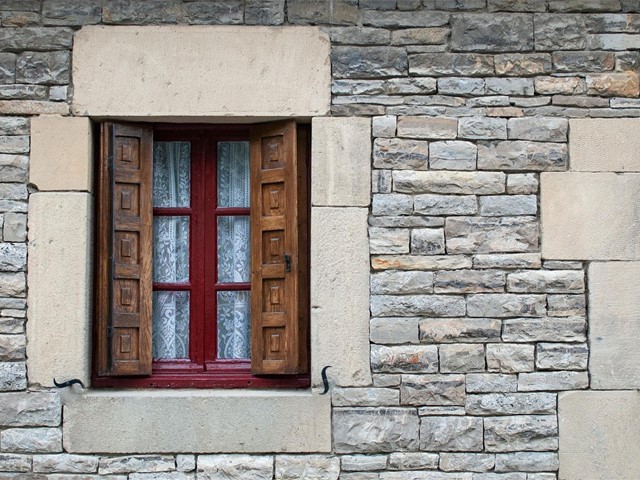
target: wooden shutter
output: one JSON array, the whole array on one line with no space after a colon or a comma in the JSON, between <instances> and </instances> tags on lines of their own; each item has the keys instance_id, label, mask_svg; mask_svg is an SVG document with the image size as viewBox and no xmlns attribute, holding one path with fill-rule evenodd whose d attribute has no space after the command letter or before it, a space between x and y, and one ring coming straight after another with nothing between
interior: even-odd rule
<instances>
[{"instance_id":1,"label":"wooden shutter","mask_svg":"<svg viewBox=\"0 0 640 480\"><path fill-rule=\"evenodd\" d=\"M308 254L307 237L308 213L307 194L308 190L307 159L304 142L299 142L295 120L254 126L251 132L251 239L252 265L251 296L252 300L251 321L252 338L251 361L253 374L299 374L308 372ZM307 130L301 128L300 140L305 140Z\"/></svg>"},{"instance_id":2,"label":"wooden shutter","mask_svg":"<svg viewBox=\"0 0 640 480\"><path fill-rule=\"evenodd\" d=\"M97 252L96 279L96 313L97 323L95 335L98 375L151 375L152 355L152 165L152 128L143 126L109 123L101 124L99 169L97 191L97 213L96 244Z\"/></svg>"}]
</instances>

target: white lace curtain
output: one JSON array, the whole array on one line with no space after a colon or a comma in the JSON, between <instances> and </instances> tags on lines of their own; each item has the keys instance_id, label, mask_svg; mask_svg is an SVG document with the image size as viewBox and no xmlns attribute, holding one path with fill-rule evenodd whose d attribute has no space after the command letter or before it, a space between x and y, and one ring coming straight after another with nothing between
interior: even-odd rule
<instances>
[{"instance_id":1,"label":"white lace curtain","mask_svg":"<svg viewBox=\"0 0 640 480\"><path fill-rule=\"evenodd\" d=\"M250 291L226 291L218 293L218 319L217 352L218 358L239 359L250 357ZM217 225L218 257L218 283L237 283L250 281L250 255L249 216L219 216ZM250 201L249 178L249 142L219 142L218 147L218 206L223 207L248 207Z\"/></svg>"},{"instance_id":2,"label":"white lace curtain","mask_svg":"<svg viewBox=\"0 0 640 480\"><path fill-rule=\"evenodd\" d=\"M189 292L179 291L155 291L153 295L153 356L157 359L176 359L189 357ZM179 283L189 281L189 218L181 216L155 216L154 221L154 254L153 261L154 283ZM154 146L154 207L188 207L190 200L190 144L186 142L156 142ZM217 296L218 308L217 357L227 359L241 359L250 357L250 291L220 291ZM249 216L219 216L217 225L218 259L218 283L241 283L250 281ZM223 207L249 207L249 142L219 142L218 147L218 206Z\"/></svg>"},{"instance_id":3,"label":"white lace curtain","mask_svg":"<svg viewBox=\"0 0 640 480\"><path fill-rule=\"evenodd\" d=\"M189 357L189 291L155 291L153 295L153 357L157 359L177 359ZM181 216L156 216L153 223L153 272L154 282L163 283L174 283L187 282L189 278L189 217ZM154 147L154 170L153 201L155 207L188 207L190 203L190 144L186 142L155 142Z\"/></svg>"}]
</instances>

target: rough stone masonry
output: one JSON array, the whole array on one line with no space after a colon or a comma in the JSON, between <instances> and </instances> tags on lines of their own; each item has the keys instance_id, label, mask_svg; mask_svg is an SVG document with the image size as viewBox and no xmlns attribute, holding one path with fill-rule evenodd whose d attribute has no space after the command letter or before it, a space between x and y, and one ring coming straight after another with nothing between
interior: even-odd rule
<instances>
[{"instance_id":1,"label":"rough stone masonry","mask_svg":"<svg viewBox=\"0 0 640 480\"><path fill-rule=\"evenodd\" d=\"M250 0L195 1L165 0L0 0L0 392L0 479L10 480L186 480L191 479L492 480L556 480L559 466L558 393L590 388L585 262L542 259L540 241L540 172L565 172L569 165L569 119L640 117L640 3L635 0ZM370 117L372 128L372 204L369 219L371 266L370 344L373 384L332 390L333 450L330 454L237 454L77 455L63 451L61 400L57 392L30 385L26 367L27 223L30 117L50 113L68 115L73 89L71 54L74 31L90 25L319 25L331 35L332 115Z\"/></svg>"}]
</instances>

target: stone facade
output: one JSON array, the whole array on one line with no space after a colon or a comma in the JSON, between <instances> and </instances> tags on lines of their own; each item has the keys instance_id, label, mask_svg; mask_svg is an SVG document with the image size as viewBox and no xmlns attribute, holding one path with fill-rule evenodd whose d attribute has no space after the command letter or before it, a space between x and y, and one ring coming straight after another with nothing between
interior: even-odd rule
<instances>
[{"instance_id":1,"label":"stone facade","mask_svg":"<svg viewBox=\"0 0 640 480\"><path fill-rule=\"evenodd\" d=\"M637 443L637 394L581 391L638 389L637 356L608 320L613 312L625 332L639 332L630 285L637 284L635 219L639 213L632 192L638 164L637 136L619 134L640 128L633 117L640 117L640 7L633 1L528 0L263 0L184 1L178 0L5 0L0 3L0 395L0 480L116 479L121 480L270 479L415 480L549 480L559 478L635 478L638 469L632 454L620 456L620 462L600 460L624 442L605 431L611 425ZM360 298L325 313L325 323L339 329L355 318L370 315L369 342L363 330L353 351L344 353L329 345L320 350L331 359L344 354L358 375L338 372L331 394L331 450L303 454L294 447L209 454L193 451L142 451L78 454L63 422L61 395L41 378L28 375L27 354L35 345L27 340L31 309L27 310L27 234L28 215L28 203L59 189L59 171L46 182L46 148L29 138L47 124L39 115L84 115L74 107L72 48L77 31L87 25L167 25L321 26L331 43L331 116L346 117L323 131L333 146L313 152L327 158L322 171L327 178L352 158L363 172L362 155L371 156L371 195L358 188L356 177L339 176L345 187L324 191L318 178L312 185L321 200L312 225L333 225L337 232L364 231L367 214L371 268L369 309ZM578 428L599 397L621 405L621 420L595 418L593 429ZM68 190L90 191L89 166L73 172L77 181ZM575 219L574 211L585 214L580 231L563 229L563 218ZM351 130L371 134L371 143L348 142ZM621 305L611 307L610 284L621 288ZM605 340L589 338L591 313ZM615 159L592 158L604 153L615 134ZM606 263L625 259L623 280ZM325 238L328 248L337 248L349 238ZM588 197L590 184L597 185L601 200ZM30 158L39 181L30 184ZM626 119L622 130L614 126L612 118ZM87 142L75 145L77 152L91 150ZM614 357L622 344L630 355ZM54 165L64 165L65 159L53 154ZM608 215L592 214L604 204Z\"/></svg>"}]
</instances>

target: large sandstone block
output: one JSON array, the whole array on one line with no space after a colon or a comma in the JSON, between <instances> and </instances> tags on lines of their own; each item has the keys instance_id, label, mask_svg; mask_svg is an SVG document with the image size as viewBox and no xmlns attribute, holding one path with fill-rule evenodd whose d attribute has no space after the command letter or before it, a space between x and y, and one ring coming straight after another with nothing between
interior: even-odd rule
<instances>
[{"instance_id":1,"label":"large sandstone block","mask_svg":"<svg viewBox=\"0 0 640 480\"><path fill-rule=\"evenodd\" d=\"M78 378L87 384L89 379L91 317L90 294L92 280L91 267L92 202L89 193L48 193L32 193L29 206L28 299L29 319L27 326L29 382L51 387L53 378Z\"/></svg>"},{"instance_id":2,"label":"large sandstone block","mask_svg":"<svg viewBox=\"0 0 640 480\"><path fill-rule=\"evenodd\" d=\"M73 190L92 191L93 180L92 167L93 163L91 123L88 118L78 117L40 116L32 119L31 124L31 148L29 181L38 187L39 191L54 190Z\"/></svg>"},{"instance_id":3,"label":"large sandstone block","mask_svg":"<svg viewBox=\"0 0 640 480\"><path fill-rule=\"evenodd\" d=\"M640 469L640 456L637 449L640 444L640 393L636 391L612 391L604 392L587 391L583 392L568 392L559 394L559 436L560 478L568 480L597 479L635 479Z\"/></svg>"},{"instance_id":4,"label":"large sandstone block","mask_svg":"<svg viewBox=\"0 0 640 480\"><path fill-rule=\"evenodd\" d=\"M88 26L75 35L73 52L74 112L83 115L103 115L136 117L287 116L314 116L326 114L329 110L331 66L329 60L329 38L316 27L286 28L207 26Z\"/></svg>"},{"instance_id":5,"label":"large sandstone block","mask_svg":"<svg viewBox=\"0 0 640 480\"><path fill-rule=\"evenodd\" d=\"M341 386L368 386L371 382L369 355L369 245L367 235L367 208L357 208L313 207L312 212L311 285L311 314L312 380L315 385L321 385L320 370L324 365L332 365L329 375L332 381Z\"/></svg>"},{"instance_id":6,"label":"large sandstone block","mask_svg":"<svg viewBox=\"0 0 640 480\"><path fill-rule=\"evenodd\" d=\"M637 200L640 196L640 175L631 173L622 175L611 173L541 173L542 256L547 259L604 260L631 260L640 259L640 224L637 220L640 210Z\"/></svg>"},{"instance_id":7,"label":"large sandstone block","mask_svg":"<svg viewBox=\"0 0 640 480\"><path fill-rule=\"evenodd\" d=\"M640 279L640 262L593 262L590 267L588 280L590 313L589 318L589 339L591 348L590 369L593 389L640 389L640 351L637 346L640 335L640 305L638 301L638 283Z\"/></svg>"},{"instance_id":8,"label":"large sandstone block","mask_svg":"<svg viewBox=\"0 0 640 480\"><path fill-rule=\"evenodd\" d=\"M571 154L570 171L640 171L640 138L637 134L640 128L640 119L624 118L626 119L570 119L570 148Z\"/></svg>"},{"instance_id":9,"label":"large sandstone block","mask_svg":"<svg viewBox=\"0 0 640 480\"><path fill-rule=\"evenodd\" d=\"M181 453L198 451L204 453L224 452L245 453L276 452L318 452L329 451L331 447L330 414L330 398L303 392L287 391L169 390L148 391L95 391L78 395L68 392L64 399L64 450L71 453Z\"/></svg>"},{"instance_id":10,"label":"large sandstone block","mask_svg":"<svg viewBox=\"0 0 640 480\"><path fill-rule=\"evenodd\" d=\"M312 180L312 203L316 206L368 206L370 202L371 180L371 123L368 118L348 117L319 117L312 120L312 155L313 159Z\"/></svg>"}]
</instances>

